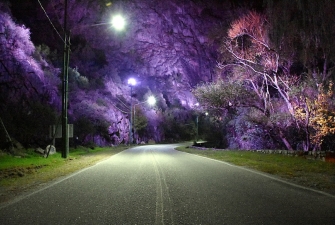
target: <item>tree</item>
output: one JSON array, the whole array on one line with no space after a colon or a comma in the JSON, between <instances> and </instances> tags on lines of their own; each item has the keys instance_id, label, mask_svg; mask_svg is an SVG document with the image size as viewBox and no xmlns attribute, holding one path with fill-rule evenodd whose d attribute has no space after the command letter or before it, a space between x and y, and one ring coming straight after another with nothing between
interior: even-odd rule
<instances>
[{"instance_id":1,"label":"tree","mask_svg":"<svg viewBox=\"0 0 335 225\"><path fill-rule=\"evenodd\" d=\"M268 19L271 21L272 27L269 33L269 36L276 49L280 49L283 56L292 57L303 66L302 69L310 72L317 83L327 80L331 76L330 70L333 70L335 56L334 52L333 38L335 34L335 19L333 15L335 8L335 6L332 1L326 0L315 1L311 0L300 1L298 0L282 0L277 2L271 1L267 1L267 11Z\"/></svg>"},{"instance_id":2,"label":"tree","mask_svg":"<svg viewBox=\"0 0 335 225\"><path fill-rule=\"evenodd\" d=\"M36 49L30 38L30 30L23 25L16 25L8 13L0 13L0 101L1 105L6 105L2 112L2 118L11 135L26 146L34 146L46 143L48 139L47 134L49 125L55 120L55 111L54 106L57 106L58 100L57 92L53 86L56 82L53 81L58 74L57 70L50 66L43 57L37 57ZM48 71L49 76L45 76L45 71Z\"/></svg>"},{"instance_id":3,"label":"tree","mask_svg":"<svg viewBox=\"0 0 335 225\"><path fill-rule=\"evenodd\" d=\"M269 116L275 113L274 103L281 99L287 110L281 112L290 114L292 118L295 118L295 113L292 96L292 88L298 85L302 78L302 74L298 73L292 72L293 64L295 63L293 55L285 54L280 48L276 48L269 35L271 28L271 24L265 15L252 11L232 22L226 38L221 49L222 54L228 53L231 57L231 63L223 62L218 64L219 68L224 69L231 67L242 67L244 71L235 75L234 79L240 79L248 82L250 86L260 99L262 99L265 113ZM283 134L286 127L276 126L279 134L288 149L292 149L291 145ZM239 74L241 78L236 78ZM280 125L282 123L274 123L276 124Z\"/></svg>"},{"instance_id":4,"label":"tree","mask_svg":"<svg viewBox=\"0 0 335 225\"><path fill-rule=\"evenodd\" d=\"M250 92L249 87L245 86L244 84L237 81L223 80L221 79L217 81L200 85L193 89L193 93L203 107L207 109L213 109L217 111L221 111L226 110L233 107L253 107L261 109L260 103L257 98L254 92Z\"/></svg>"},{"instance_id":5,"label":"tree","mask_svg":"<svg viewBox=\"0 0 335 225\"><path fill-rule=\"evenodd\" d=\"M322 101L325 91L323 87L327 87L334 79L333 73L335 56L334 51L333 38L335 34L334 24L335 20L333 13L335 5L331 1L325 0L316 1L308 0L304 1L292 0L285 0L281 1L267 1L267 12L268 18L271 22L271 28L269 32L270 39L275 49L279 49L282 57L289 58L293 58L295 62L291 65L290 74L295 74L301 77L293 87L290 94L292 103L295 111L295 118L298 122L298 126L305 131L304 150L309 150L316 147L321 146L321 143L316 143L314 136L316 131L312 121L318 118L322 118L320 113L318 117L316 113L317 108L323 104ZM327 98L331 99L329 94Z\"/></svg>"},{"instance_id":6,"label":"tree","mask_svg":"<svg viewBox=\"0 0 335 225\"><path fill-rule=\"evenodd\" d=\"M315 105L315 116L311 119L311 123L316 133L312 137L312 141L315 145L318 150L323 142L325 137L330 134L335 134L335 111L333 101L334 101L333 88L333 82L330 82L328 87L319 86L319 92L317 98L314 103Z\"/></svg>"},{"instance_id":7,"label":"tree","mask_svg":"<svg viewBox=\"0 0 335 225\"><path fill-rule=\"evenodd\" d=\"M213 110L219 118L225 118L226 122L225 123L226 129L233 129L234 133L241 124L251 122L254 126L263 131L264 136L278 136L288 149L292 149L292 148L286 136L287 131L291 129L292 121L288 113L284 110L282 106L285 105L280 99L272 99L271 104L273 108L267 109L265 106L263 97L259 88L256 83L251 87L248 82L241 83L236 80L233 81L229 79L225 80L219 80L215 82L199 85L193 92L197 99L205 109ZM248 132L248 125L243 129L239 129L239 133ZM249 121L240 122L241 118ZM238 74L242 76L248 76L243 73ZM240 115L244 113L244 117ZM251 128L249 132L253 132ZM228 125L231 128L227 128Z\"/></svg>"},{"instance_id":8,"label":"tree","mask_svg":"<svg viewBox=\"0 0 335 225\"><path fill-rule=\"evenodd\" d=\"M74 123L74 128L75 126L74 133L75 131L75 136L78 137L80 143L86 143L89 136L94 134L96 131L96 129L91 121L91 119L85 116L82 116L78 118L77 119Z\"/></svg>"},{"instance_id":9,"label":"tree","mask_svg":"<svg viewBox=\"0 0 335 225\"><path fill-rule=\"evenodd\" d=\"M164 137L165 140L174 142L177 141L187 141L192 139L195 137L196 131L195 123L192 119L192 117L191 112L186 110L182 108L174 107L176 108L170 108L163 112L163 121L161 121L161 125L163 129Z\"/></svg>"},{"instance_id":10,"label":"tree","mask_svg":"<svg viewBox=\"0 0 335 225\"><path fill-rule=\"evenodd\" d=\"M224 42L220 52L223 54L228 52L234 60L233 65L227 65L220 63L218 66L223 69L228 66L241 66L252 71L254 75L248 80L252 85L259 80L264 86L265 94L268 100L271 95L270 91L271 87L275 90L284 101L290 114L294 116L294 111L291 103L289 94L290 88L296 81L299 77L290 76L289 69L292 63L292 59L282 59L278 51L275 50L272 46L268 35L269 27L270 25L265 16L254 11L251 12L232 22L230 29L228 31L228 37ZM271 102L266 102L266 107L270 106Z\"/></svg>"},{"instance_id":11,"label":"tree","mask_svg":"<svg viewBox=\"0 0 335 225\"><path fill-rule=\"evenodd\" d=\"M135 104L134 111L134 125L135 135L137 134L139 138L142 138L144 136L146 129L146 128L148 124L148 120L146 116L143 112L142 108L138 107L137 108Z\"/></svg>"},{"instance_id":12,"label":"tree","mask_svg":"<svg viewBox=\"0 0 335 225\"><path fill-rule=\"evenodd\" d=\"M300 123L302 123L307 134L307 139L306 143L311 142L314 146L313 150L320 149L325 137L332 134L335 134L335 110L333 102L334 95L333 94L333 82L329 82L328 86L319 85L316 92L312 95L303 94L299 95L301 104L295 107L296 117Z\"/></svg>"}]
</instances>

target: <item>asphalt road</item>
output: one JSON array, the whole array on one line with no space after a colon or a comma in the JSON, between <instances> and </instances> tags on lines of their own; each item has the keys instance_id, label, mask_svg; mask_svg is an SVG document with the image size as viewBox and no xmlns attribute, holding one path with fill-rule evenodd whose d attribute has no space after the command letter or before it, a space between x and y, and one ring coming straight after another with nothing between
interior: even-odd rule
<instances>
[{"instance_id":1,"label":"asphalt road","mask_svg":"<svg viewBox=\"0 0 335 225\"><path fill-rule=\"evenodd\" d=\"M71 224L149 224L275 224L331 224L335 224L335 197L306 189L283 182L275 178L225 163L172 150L176 145L154 145L136 147L122 152L106 160L56 182L42 189L18 199L0 208L0 224L7 225L16 224L41 224L45 225L58 224L62 225Z\"/></svg>"}]
</instances>

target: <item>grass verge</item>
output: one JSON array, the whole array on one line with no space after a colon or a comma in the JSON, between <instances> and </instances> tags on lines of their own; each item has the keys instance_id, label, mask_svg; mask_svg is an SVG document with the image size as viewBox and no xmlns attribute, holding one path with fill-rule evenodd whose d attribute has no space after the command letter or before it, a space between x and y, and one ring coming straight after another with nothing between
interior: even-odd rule
<instances>
[{"instance_id":1,"label":"grass verge","mask_svg":"<svg viewBox=\"0 0 335 225\"><path fill-rule=\"evenodd\" d=\"M31 150L25 152L20 154L22 156L12 156L5 154L0 154L0 203L6 202L19 194L32 188L66 175L70 174L79 170L95 164L100 161L124 150L130 147L126 146L116 146L118 147L106 148L99 148L99 147L92 149L81 147L74 149L70 149L69 157L65 159L61 157L60 152L45 158Z\"/></svg>"},{"instance_id":2,"label":"grass verge","mask_svg":"<svg viewBox=\"0 0 335 225\"><path fill-rule=\"evenodd\" d=\"M277 154L267 154L248 151L226 150L222 151L210 149L205 150L201 150L185 146L177 147L177 150L210 158L230 163L236 165L245 167L267 173L280 177L285 180L307 187L326 192L335 195L335 163L324 162L315 160L309 160L302 157L293 157Z\"/></svg>"}]
</instances>

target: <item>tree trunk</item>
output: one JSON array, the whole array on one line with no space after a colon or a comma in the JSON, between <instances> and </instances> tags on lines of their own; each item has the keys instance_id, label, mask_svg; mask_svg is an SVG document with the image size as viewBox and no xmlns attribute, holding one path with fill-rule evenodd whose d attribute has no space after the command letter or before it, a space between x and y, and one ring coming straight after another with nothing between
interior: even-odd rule
<instances>
[{"instance_id":1,"label":"tree trunk","mask_svg":"<svg viewBox=\"0 0 335 225\"><path fill-rule=\"evenodd\" d=\"M15 153L14 152L14 149L13 142L3 122L0 116L0 122L2 127L5 132L6 136L6 140L9 144L9 149L8 149L11 154Z\"/></svg>"},{"instance_id":2,"label":"tree trunk","mask_svg":"<svg viewBox=\"0 0 335 225\"><path fill-rule=\"evenodd\" d=\"M285 145L288 150L293 150L292 146L290 144L287 140L285 136L281 130L279 131L279 135Z\"/></svg>"},{"instance_id":3,"label":"tree trunk","mask_svg":"<svg viewBox=\"0 0 335 225\"><path fill-rule=\"evenodd\" d=\"M309 151L310 149L310 133L309 129L310 119L310 112L307 106L307 102L306 104L305 111L306 111L305 126L305 130L306 140L305 140L306 142L304 147L304 151Z\"/></svg>"}]
</instances>

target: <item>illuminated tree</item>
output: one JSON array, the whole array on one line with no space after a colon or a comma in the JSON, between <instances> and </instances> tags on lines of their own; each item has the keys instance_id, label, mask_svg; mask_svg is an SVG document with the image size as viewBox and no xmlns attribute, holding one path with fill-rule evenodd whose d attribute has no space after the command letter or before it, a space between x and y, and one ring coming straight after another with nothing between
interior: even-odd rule
<instances>
[{"instance_id":1,"label":"illuminated tree","mask_svg":"<svg viewBox=\"0 0 335 225\"><path fill-rule=\"evenodd\" d=\"M231 23L231 27L228 31L228 36L221 49L221 53L224 54L228 52L235 61L231 64L219 63L219 67L223 69L228 66L240 66L253 72L252 76L248 80L252 85L260 81L264 86L265 94L264 99L266 108L270 107L270 87L274 88L278 94L282 97L286 104L288 111L294 116L294 112L289 95L290 87L298 78L289 75L289 68L293 61L280 59L280 54L272 46L268 34L270 24L269 23L264 15L252 11Z\"/></svg>"},{"instance_id":2,"label":"illuminated tree","mask_svg":"<svg viewBox=\"0 0 335 225\"><path fill-rule=\"evenodd\" d=\"M201 105L207 109L212 109L218 111L222 111L230 109L228 108L245 107L253 107L263 110L260 103L257 98L256 94L254 92L250 92L250 88L238 82L232 82L221 80L215 81L217 82L208 83L197 86L193 91L193 93L198 100Z\"/></svg>"},{"instance_id":3,"label":"illuminated tree","mask_svg":"<svg viewBox=\"0 0 335 225\"><path fill-rule=\"evenodd\" d=\"M300 79L293 85L289 94L295 111L295 117L299 126L305 133L304 150L319 148L323 142L323 138L315 138L315 135L326 137L318 132L314 121L327 116L315 112L322 109L323 99L325 95L329 99L328 106L331 108L330 96L324 88L328 86L332 81L335 56L334 52L333 38L335 34L334 23L335 25L335 19L333 15L335 5L331 2L326 0L315 1L309 0L303 1L293 0L267 1L267 17L271 24L269 35L275 49L280 49L281 57L288 58L294 58L295 62L291 65L290 72L291 75L299 75Z\"/></svg>"},{"instance_id":4,"label":"illuminated tree","mask_svg":"<svg viewBox=\"0 0 335 225\"><path fill-rule=\"evenodd\" d=\"M278 129L278 134L288 149L293 149L284 134L284 130L288 126L280 126L287 123L280 123L277 119L273 120L270 118L280 118L275 116L277 111L274 107L279 107L278 103L280 103L281 113L287 113L294 117L294 111L289 94L291 90L292 85L297 81L299 77L291 76L289 70L292 63L292 59L284 59L280 57L280 52L273 48L272 44L269 38L269 32L271 25L265 15L253 11L251 11L232 22L222 46L220 50L222 55L229 55L232 60L228 63L223 61L217 65L221 69L234 68L228 79L237 80L243 83L247 90L254 93L262 104L258 104L258 108L263 112L270 122L273 121L272 125ZM286 112L282 110L281 106L283 103L286 107ZM241 98L246 101L251 98Z\"/></svg>"},{"instance_id":5,"label":"illuminated tree","mask_svg":"<svg viewBox=\"0 0 335 225\"><path fill-rule=\"evenodd\" d=\"M296 1L282 1L276 4L268 1L267 15L253 11L249 12L232 22L222 46L221 51L222 55L230 55L232 59L229 63L225 60L218 64L219 68L227 70L232 67L240 67L244 69L237 73L235 68L230 75L230 79L248 82L258 96L263 100L265 112L270 116L278 110L275 105L279 102L283 102L286 107L286 112L296 120L296 126L305 133L304 150L310 149L310 132L316 128L312 123L313 118L311 104L316 105L322 104L322 99L314 96L321 96L320 87L328 82L332 75L329 59L333 59L331 36L328 31L333 25L324 16L333 17L327 7L327 1L316 2L310 1L303 3ZM295 91L305 85L308 80L309 84L309 93L301 88L299 93ZM279 129L280 134L284 129ZM303 17L303 24L300 22Z\"/></svg>"},{"instance_id":6,"label":"illuminated tree","mask_svg":"<svg viewBox=\"0 0 335 225\"><path fill-rule=\"evenodd\" d=\"M225 118L226 126L230 126L234 131L234 133L245 134L241 139L248 137L248 132L254 133L255 129L249 129L250 126L257 127L257 133L262 129L262 137L274 137L271 139L280 139L287 149L293 149L289 141L286 136L287 131L292 125L292 120L287 112L282 107L286 105L279 99L272 99L271 105L272 107L268 110L265 106L261 88L256 83L251 87L248 82L241 80L240 82L236 80L219 80L215 82L199 85L193 92L199 102L208 110L214 111L218 117ZM243 146L251 146L249 142ZM239 74L243 77L243 72ZM243 142L239 140L235 140L238 142ZM264 146L257 145L260 147L266 147ZM229 122L229 120L233 121L235 122Z\"/></svg>"},{"instance_id":7,"label":"illuminated tree","mask_svg":"<svg viewBox=\"0 0 335 225\"><path fill-rule=\"evenodd\" d=\"M47 62L41 54L41 49L35 47L30 38L30 30L23 25L16 24L9 14L0 12L0 104L6 106L1 108L1 115L9 133L24 145L29 145L34 146L47 144L48 130L49 125L55 121L55 107L59 106L59 101L57 85L60 82L58 77L59 71Z\"/></svg>"},{"instance_id":8,"label":"illuminated tree","mask_svg":"<svg viewBox=\"0 0 335 225\"><path fill-rule=\"evenodd\" d=\"M333 82L330 82L327 87L322 86L324 85L319 85L317 89L319 91L311 95L303 94L299 95L300 101L300 105L295 106L296 116L297 120L301 123L306 131L308 140L307 142L309 145L309 140L314 146L313 150L320 149L325 137L328 135L335 133L335 110L333 102L334 95L333 94Z\"/></svg>"}]
</instances>

